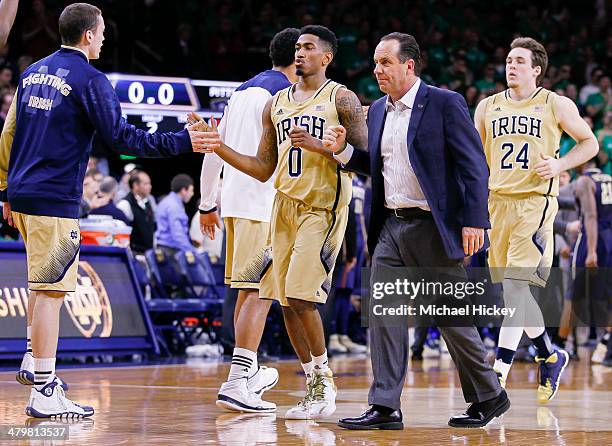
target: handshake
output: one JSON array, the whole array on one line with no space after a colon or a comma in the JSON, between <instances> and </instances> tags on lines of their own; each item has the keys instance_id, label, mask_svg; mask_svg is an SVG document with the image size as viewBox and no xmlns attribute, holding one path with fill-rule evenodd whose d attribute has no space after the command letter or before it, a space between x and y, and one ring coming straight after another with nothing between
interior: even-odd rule
<instances>
[{"instance_id":1,"label":"handshake","mask_svg":"<svg viewBox=\"0 0 612 446\"><path fill-rule=\"evenodd\" d=\"M195 112L190 112L187 117L188 126L187 127L191 140L192 147L194 152L203 153L212 153L219 148L220 148L223 143L217 128L216 118L211 117L209 124Z\"/></svg>"},{"instance_id":2,"label":"handshake","mask_svg":"<svg viewBox=\"0 0 612 446\"><path fill-rule=\"evenodd\" d=\"M289 134L292 146L315 152L320 152L321 147L335 153L342 151L346 146L346 129L341 125L331 126L324 131L322 141L315 138L311 135L303 128L297 126L293 126ZM200 116L194 112L190 112L187 117L188 129L191 139L192 145L194 152L203 153L212 153L222 148L224 144L218 131L216 119L213 116L208 123ZM363 107L364 114L367 114L368 107Z\"/></svg>"}]
</instances>

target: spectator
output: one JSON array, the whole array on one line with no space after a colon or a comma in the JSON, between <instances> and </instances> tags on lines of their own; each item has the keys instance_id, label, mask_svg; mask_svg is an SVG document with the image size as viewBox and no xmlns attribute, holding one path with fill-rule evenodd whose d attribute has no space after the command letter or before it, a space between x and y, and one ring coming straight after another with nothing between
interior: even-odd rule
<instances>
[{"instance_id":1,"label":"spectator","mask_svg":"<svg viewBox=\"0 0 612 446\"><path fill-rule=\"evenodd\" d=\"M130 244L132 251L136 254L142 254L146 251L153 248L154 235L156 227L154 203L150 194L152 189L150 177L146 172L134 169L130 174L128 181L130 191L125 198L117 204L117 208L121 210L126 216L129 223L132 227L132 231L130 239Z\"/></svg>"},{"instance_id":2,"label":"spectator","mask_svg":"<svg viewBox=\"0 0 612 446\"><path fill-rule=\"evenodd\" d=\"M122 221L128 226L130 223L126 215L115 205L113 200L117 190L117 181L113 178L107 175L101 182L97 194L96 207L92 207L89 215L108 215L113 217L113 219Z\"/></svg>"},{"instance_id":3,"label":"spectator","mask_svg":"<svg viewBox=\"0 0 612 446\"><path fill-rule=\"evenodd\" d=\"M461 51L456 54L452 65L444 71L440 77L440 84L446 84L450 90L457 91L463 93L467 87L467 86L471 84L472 77L466 62L464 51Z\"/></svg>"},{"instance_id":4,"label":"spectator","mask_svg":"<svg viewBox=\"0 0 612 446\"><path fill-rule=\"evenodd\" d=\"M472 85L473 86L468 86L465 93L465 97L466 101L470 114L473 119L475 110L478 103L477 101L479 93L478 88Z\"/></svg>"},{"instance_id":5,"label":"spectator","mask_svg":"<svg viewBox=\"0 0 612 446\"><path fill-rule=\"evenodd\" d=\"M345 59L346 61L345 65L346 67L345 75L348 81L349 86L352 88L356 86L361 78L365 76L372 77L371 52L367 38L361 38L357 41L356 50L347 55Z\"/></svg>"},{"instance_id":6,"label":"spectator","mask_svg":"<svg viewBox=\"0 0 612 446\"><path fill-rule=\"evenodd\" d=\"M171 182L171 191L158 205L156 218L157 226L157 230L155 236L156 245L164 251L168 257L173 258L175 253L180 250L192 250L193 246L190 241L188 219L184 205L192 199L194 192L194 183L192 178L185 174L179 174L174 177Z\"/></svg>"},{"instance_id":7,"label":"spectator","mask_svg":"<svg viewBox=\"0 0 612 446\"><path fill-rule=\"evenodd\" d=\"M83 183L83 193L79 210L79 218L87 216L93 207L97 207L97 194L99 190L99 185L103 177L101 173L95 168L86 170L86 172Z\"/></svg>"},{"instance_id":8,"label":"spectator","mask_svg":"<svg viewBox=\"0 0 612 446\"><path fill-rule=\"evenodd\" d=\"M17 67L19 76L33 63L33 59L30 55L24 54L26 55L23 55L17 59Z\"/></svg>"},{"instance_id":9,"label":"spectator","mask_svg":"<svg viewBox=\"0 0 612 446\"><path fill-rule=\"evenodd\" d=\"M1 67L0 70L0 92L1 92L11 87L13 78L13 73L12 69L8 66L4 65L6 66Z\"/></svg>"},{"instance_id":10,"label":"spectator","mask_svg":"<svg viewBox=\"0 0 612 446\"><path fill-rule=\"evenodd\" d=\"M123 173L119 181L118 187L118 191L116 197L116 201L117 203L123 200L128 195L131 190L129 183L129 180L132 175L142 170L140 167L132 163L127 163L123 168Z\"/></svg>"},{"instance_id":11,"label":"spectator","mask_svg":"<svg viewBox=\"0 0 612 446\"><path fill-rule=\"evenodd\" d=\"M496 85L495 80L495 65L492 63L487 63L484 69L483 78L475 82L475 86L479 91L484 93L488 96L492 94L495 90Z\"/></svg>"},{"instance_id":12,"label":"spectator","mask_svg":"<svg viewBox=\"0 0 612 446\"><path fill-rule=\"evenodd\" d=\"M563 64L557 72L556 77L552 80L554 89L566 89L570 83L571 75L571 65L567 64Z\"/></svg>"},{"instance_id":13,"label":"spectator","mask_svg":"<svg viewBox=\"0 0 612 446\"><path fill-rule=\"evenodd\" d=\"M5 93L0 96L0 132L2 131L7 115L9 109L13 99L13 94Z\"/></svg>"},{"instance_id":14,"label":"spectator","mask_svg":"<svg viewBox=\"0 0 612 446\"><path fill-rule=\"evenodd\" d=\"M584 106L586 103L589 96L599 92L599 78L603 75L603 71L600 67L596 67L592 70L589 83L585 85L580 89L579 98L580 104Z\"/></svg>"},{"instance_id":15,"label":"spectator","mask_svg":"<svg viewBox=\"0 0 612 446\"><path fill-rule=\"evenodd\" d=\"M589 96L585 105L587 114L593 119L594 127L596 130L602 127L603 123L603 118L607 108L612 107L612 92L610 80L610 75L604 73L599 79L598 85L599 87L599 91Z\"/></svg>"},{"instance_id":16,"label":"spectator","mask_svg":"<svg viewBox=\"0 0 612 446\"><path fill-rule=\"evenodd\" d=\"M612 109L608 109L603 120L604 124L603 126L604 127L594 132L599 144L600 149L598 157L602 172L607 174L612 175Z\"/></svg>"}]
</instances>

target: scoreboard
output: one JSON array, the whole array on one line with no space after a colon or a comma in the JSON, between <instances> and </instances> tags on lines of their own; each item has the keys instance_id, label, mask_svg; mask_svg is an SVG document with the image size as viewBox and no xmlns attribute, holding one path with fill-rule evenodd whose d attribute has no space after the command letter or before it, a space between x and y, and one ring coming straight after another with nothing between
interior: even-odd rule
<instances>
[{"instance_id":1,"label":"scoreboard","mask_svg":"<svg viewBox=\"0 0 612 446\"><path fill-rule=\"evenodd\" d=\"M196 80L187 78L133 75L115 73L106 74L115 89L121 104L123 114L130 123L149 132L162 131L178 131L185 127L187 112L194 111L206 118L213 116L219 119L231 95L241 83L237 82L206 80Z\"/></svg>"}]
</instances>

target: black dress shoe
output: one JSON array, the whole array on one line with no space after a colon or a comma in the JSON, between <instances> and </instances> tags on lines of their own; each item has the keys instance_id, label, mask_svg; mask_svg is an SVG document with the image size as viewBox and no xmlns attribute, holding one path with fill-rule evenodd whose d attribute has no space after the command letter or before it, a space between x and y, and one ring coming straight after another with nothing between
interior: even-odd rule
<instances>
[{"instance_id":1,"label":"black dress shoe","mask_svg":"<svg viewBox=\"0 0 612 446\"><path fill-rule=\"evenodd\" d=\"M399 430L403 429L402 415L401 410L394 410L383 411L375 406L373 406L361 415L361 416L353 418L343 418L338 423L339 426L347 429L358 430L370 430L374 429L387 430Z\"/></svg>"},{"instance_id":2,"label":"black dress shoe","mask_svg":"<svg viewBox=\"0 0 612 446\"><path fill-rule=\"evenodd\" d=\"M489 423L492 419L500 416L510 408L510 401L504 389L497 397L483 402L473 403L469 406L466 412L460 415L451 417L448 423L450 427L469 428L476 428L483 427Z\"/></svg>"}]
</instances>

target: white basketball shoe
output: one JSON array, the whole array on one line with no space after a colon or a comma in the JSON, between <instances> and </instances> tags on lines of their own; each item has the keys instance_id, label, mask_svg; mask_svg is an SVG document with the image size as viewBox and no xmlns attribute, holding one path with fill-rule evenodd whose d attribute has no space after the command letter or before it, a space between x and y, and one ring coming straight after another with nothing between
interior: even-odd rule
<instances>
[{"instance_id":1,"label":"white basketball shoe","mask_svg":"<svg viewBox=\"0 0 612 446\"><path fill-rule=\"evenodd\" d=\"M260 396L266 391L274 387L278 383L279 379L279 375L278 370L272 367L260 366L255 374L248 378L247 382L247 386L249 390Z\"/></svg>"},{"instance_id":2,"label":"white basketball shoe","mask_svg":"<svg viewBox=\"0 0 612 446\"><path fill-rule=\"evenodd\" d=\"M65 397L64 390L56 376L51 375L44 386L40 391L32 387L29 403L25 411L27 415L37 418L83 418L92 416L95 410L89 406L82 406L72 401Z\"/></svg>"},{"instance_id":3,"label":"white basketball shoe","mask_svg":"<svg viewBox=\"0 0 612 446\"><path fill-rule=\"evenodd\" d=\"M335 402L337 391L331 370L321 373L314 373L311 379L307 379L307 388L305 398L297 404L297 406L288 410L285 416L288 419L319 419L329 416L335 412L336 408Z\"/></svg>"},{"instance_id":4,"label":"white basketball shoe","mask_svg":"<svg viewBox=\"0 0 612 446\"><path fill-rule=\"evenodd\" d=\"M223 409L236 412L261 413L274 412L276 409L276 404L262 400L260 396L248 388L247 382L247 378L240 378L229 381L223 383L219 391L216 406Z\"/></svg>"}]
</instances>

